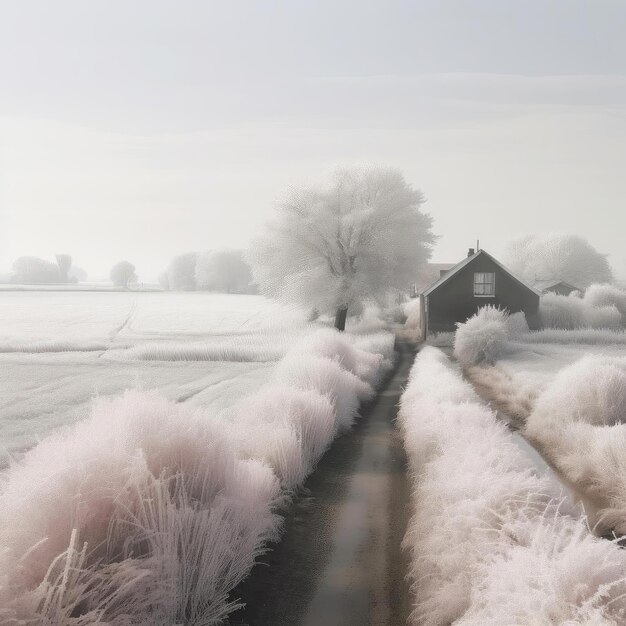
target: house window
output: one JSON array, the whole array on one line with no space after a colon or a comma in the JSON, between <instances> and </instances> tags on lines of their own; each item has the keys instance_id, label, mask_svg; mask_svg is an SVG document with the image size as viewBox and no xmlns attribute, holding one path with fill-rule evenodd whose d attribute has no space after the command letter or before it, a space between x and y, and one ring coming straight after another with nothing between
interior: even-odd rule
<instances>
[{"instance_id":1,"label":"house window","mask_svg":"<svg viewBox=\"0 0 626 626\"><path fill-rule=\"evenodd\" d=\"M491 297L495 296L495 273L488 272L486 273L474 273L474 295L481 297Z\"/></svg>"}]
</instances>

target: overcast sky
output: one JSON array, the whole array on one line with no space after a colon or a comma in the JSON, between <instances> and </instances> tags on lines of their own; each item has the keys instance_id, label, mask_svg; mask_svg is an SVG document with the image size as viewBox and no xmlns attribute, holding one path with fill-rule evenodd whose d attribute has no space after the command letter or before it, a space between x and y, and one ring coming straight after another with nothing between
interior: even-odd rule
<instances>
[{"instance_id":1,"label":"overcast sky","mask_svg":"<svg viewBox=\"0 0 626 626\"><path fill-rule=\"evenodd\" d=\"M0 0L0 273L19 255L51 256L66 251L93 277L106 276L111 265L124 257L136 264L141 279L153 280L174 253L246 245L289 185L320 179L339 165L380 164L398 166L412 184L424 190L439 239L434 261L459 261L476 238L497 256L505 242L526 233L569 232L581 234L609 257L618 275L626 277L626 173L626 3L622 0L504 0L322 1L60 0Z\"/></svg>"}]
</instances>

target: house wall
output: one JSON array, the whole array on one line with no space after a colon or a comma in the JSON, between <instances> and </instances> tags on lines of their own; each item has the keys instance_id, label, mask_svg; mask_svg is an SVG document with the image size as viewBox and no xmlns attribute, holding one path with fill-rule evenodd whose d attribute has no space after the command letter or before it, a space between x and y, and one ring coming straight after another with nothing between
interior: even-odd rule
<instances>
[{"instance_id":1,"label":"house wall","mask_svg":"<svg viewBox=\"0 0 626 626\"><path fill-rule=\"evenodd\" d=\"M539 295L524 287L485 255L481 255L464 267L429 295L427 304L428 332L447 332L456 330L456 322L463 322L476 313L480 307L490 304L507 310L512 313L521 311L525 313L530 327L538 327L537 315L539 304ZM474 297L474 272L495 272L495 297Z\"/></svg>"}]
</instances>

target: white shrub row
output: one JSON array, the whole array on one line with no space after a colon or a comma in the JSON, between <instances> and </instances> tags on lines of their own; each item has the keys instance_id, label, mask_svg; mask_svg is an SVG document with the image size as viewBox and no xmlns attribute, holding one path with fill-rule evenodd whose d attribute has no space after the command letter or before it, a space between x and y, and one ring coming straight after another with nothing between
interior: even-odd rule
<instances>
[{"instance_id":1,"label":"white shrub row","mask_svg":"<svg viewBox=\"0 0 626 626\"><path fill-rule=\"evenodd\" d=\"M275 510L305 478L338 432L349 428L361 400L371 397L374 384L392 356L393 337L381 334L356 338L323 329L293 348L278 366L272 382L219 418L183 404L172 403L155 393L128 392L118 399L97 402L89 418L42 441L4 475L0 498L0 623L81 626L89 624L170 626L179 624L204 626L221 623L237 605L228 594L245 577L268 541L277 538L280 521ZM366 349L371 345L384 352L373 354Z\"/></svg>"},{"instance_id":2,"label":"white shrub row","mask_svg":"<svg viewBox=\"0 0 626 626\"><path fill-rule=\"evenodd\" d=\"M412 473L412 515L404 542L411 555L410 573L414 603L410 623L431 626L451 623L478 626L510 624L620 624L626 616L626 554L614 543L596 538L589 533L584 522L566 501L559 506L560 492L548 476L537 476L529 461L494 414L480 402L475 392L441 351L427 346L418 355L402 400L399 418Z\"/></svg>"}]
</instances>

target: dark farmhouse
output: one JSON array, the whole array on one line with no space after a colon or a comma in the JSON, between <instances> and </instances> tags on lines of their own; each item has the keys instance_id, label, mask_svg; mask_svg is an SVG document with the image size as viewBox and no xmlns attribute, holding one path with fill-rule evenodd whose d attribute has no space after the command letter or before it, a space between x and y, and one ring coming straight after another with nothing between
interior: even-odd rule
<instances>
[{"instance_id":1,"label":"dark farmhouse","mask_svg":"<svg viewBox=\"0 0 626 626\"><path fill-rule=\"evenodd\" d=\"M442 275L443 276L420 294L420 311L424 336L434 332L455 331L457 322L463 322L476 313L479 308L486 305L493 305L511 312L524 312L530 327L536 327L540 296L539 292L516 277L493 257L483 250L476 252L471 248L467 257Z\"/></svg>"}]
</instances>

